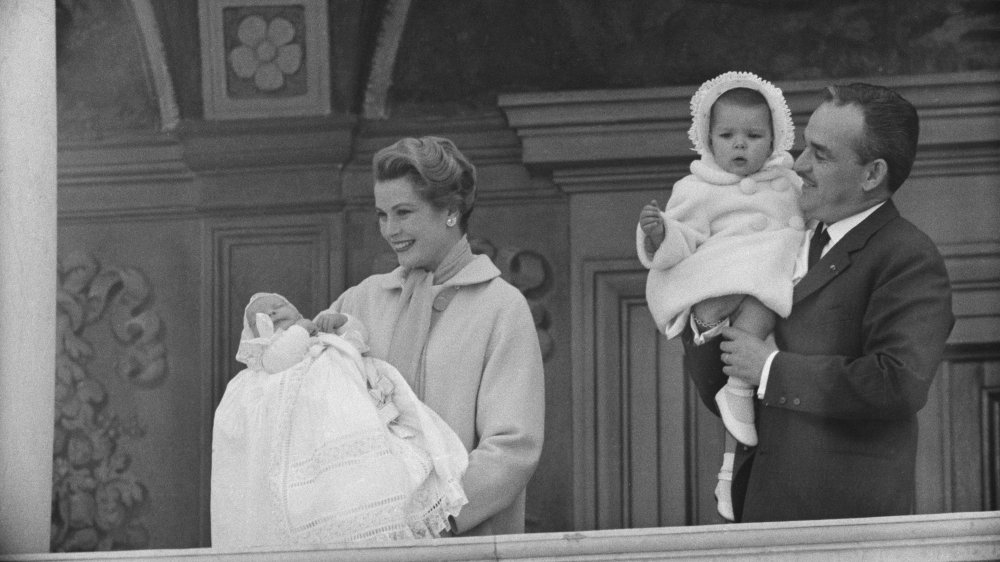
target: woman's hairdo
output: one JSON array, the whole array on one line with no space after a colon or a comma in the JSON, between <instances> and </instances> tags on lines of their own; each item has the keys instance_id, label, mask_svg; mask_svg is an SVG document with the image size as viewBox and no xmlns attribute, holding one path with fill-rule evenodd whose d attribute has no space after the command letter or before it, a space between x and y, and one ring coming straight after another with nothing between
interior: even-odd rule
<instances>
[{"instance_id":1,"label":"woman's hairdo","mask_svg":"<svg viewBox=\"0 0 1000 562\"><path fill-rule=\"evenodd\" d=\"M404 138L391 145L380 150L373 157L373 173L375 182L392 180L405 177L411 181L416 192L426 201L438 208L460 213L460 226L463 233L467 231L469 217L473 209L476 192L476 169L449 139L439 137L426 136L419 138Z\"/></svg>"}]
</instances>

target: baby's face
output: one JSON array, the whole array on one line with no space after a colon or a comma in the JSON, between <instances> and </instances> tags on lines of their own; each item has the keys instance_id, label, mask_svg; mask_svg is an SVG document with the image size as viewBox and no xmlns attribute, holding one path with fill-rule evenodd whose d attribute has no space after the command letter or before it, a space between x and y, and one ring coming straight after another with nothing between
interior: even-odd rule
<instances>
[{"instance_id":1,"label":"baby's face","mask_svg":"<svg viewBox=\"0 0 1000 562\"><path fill-rule=\"evenodd\" d=\"M712 110L710 138L712 152L716 161L723 170L744 177L759 171L763 166L772 152L773 137L770 110L765 106L745 107L728 103L716 103Z\"/></svg>"},{"instance_id":2,"label":"baby's face","mask_svg":"<svg viewBox=\"0 0 1000 562\"><path fill-rule=\"evenodd\" d=\"M259 336L256 325L256 314L261 313L268 315L272 322L275 330L282 329L287 329L303 317L296 308L285 299L272 295L268 295L259 298L252 303L246 310L246 318L253 331L255 336Z\"/></svg>"}]
</instances>

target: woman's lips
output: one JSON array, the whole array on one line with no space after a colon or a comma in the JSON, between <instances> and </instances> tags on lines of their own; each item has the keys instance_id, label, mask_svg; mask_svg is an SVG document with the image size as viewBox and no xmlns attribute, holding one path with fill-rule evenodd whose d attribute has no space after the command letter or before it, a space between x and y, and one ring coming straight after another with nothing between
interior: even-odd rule
<instances>
[{"instance_id":1,"label":"woman's lips","mask_svg":"<svg viewBox=\"0 0 1000 562\"><path fill-rule=\"evenodd\" d=\"M412 240L406 240L408 241L391 242L391 245L395 252L401 252L405 251L411 247L416 242Z\"/></svg>"}]
</instances>

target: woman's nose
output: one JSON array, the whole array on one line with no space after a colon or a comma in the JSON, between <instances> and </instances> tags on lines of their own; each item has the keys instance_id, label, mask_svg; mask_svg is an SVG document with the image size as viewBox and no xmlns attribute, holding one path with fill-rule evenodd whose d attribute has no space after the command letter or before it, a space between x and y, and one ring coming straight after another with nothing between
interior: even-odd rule
<instances>
[{"instance_id":1,"label":"woman's nose","mask_svg":"<svg viewBox=\"0 0 1000 562\"><path fill-rule=\"evenodd\" d=\"M383 234L388 236L394 234L398 231L398 222L391 217L387 217L382 223Z\"/></svg>"}]
</instances>

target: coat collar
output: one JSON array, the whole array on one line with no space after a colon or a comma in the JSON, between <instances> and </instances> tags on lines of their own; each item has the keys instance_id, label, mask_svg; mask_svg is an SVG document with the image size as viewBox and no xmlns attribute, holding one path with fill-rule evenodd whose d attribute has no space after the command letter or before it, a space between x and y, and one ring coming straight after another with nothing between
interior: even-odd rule
<instances>
[{"instance_id":1,"label":"coat collar","mask_svg":"<svg viewBox=\"0 0 1000 562\"><path fill-rule=\"evenodd\" d=\"M851 263L851 255L863 248L874 234L889 222L898 217L899 213L892 200L888 199L881 207L852 229L817 262L795 286L793 292L793 305L818 290L849 267Z\"/></svg>"},{"instance_id":2,"label":"coat collar","mask_svg":"<svg viewBox=\"0 0 1000 562\"><path fill-rule=\"evenodd\" d=\"M501 275L500 271L487 255L476 255L472 261L452 277L443 283L443 286L461 286L478 284L487 282ZM384 289L401 289L407 274L409 270L400 266L391 272L382 276L381 284Z\"/></svg>"}]
</instances>

